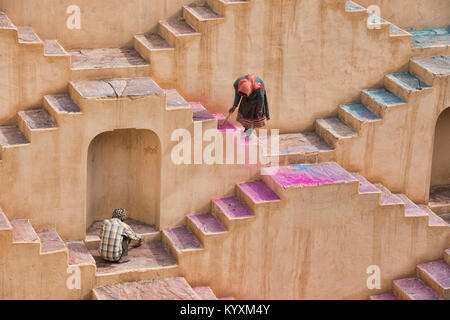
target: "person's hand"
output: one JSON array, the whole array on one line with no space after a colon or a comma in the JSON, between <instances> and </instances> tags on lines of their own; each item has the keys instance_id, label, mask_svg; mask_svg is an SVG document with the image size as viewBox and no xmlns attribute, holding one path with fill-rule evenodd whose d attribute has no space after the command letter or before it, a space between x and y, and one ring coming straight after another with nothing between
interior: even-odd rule
<instances>
[{"instance_id":1,"label":"person's hand","mask_svg":"<svg viewBox=\"0 0 450 320\"><path fill-rule=\"evenodd\" d=\"M236 107L234 105L230 110L229 108L229 113L233 113L235 111Z\"/></svg>"},{"instance_id":2,"label":"person's hand","mask_svg":"<svg viewBox=\"0 0 450 320\"><path fill-rule=\"evenodd\" d=\"M144 242L143 238L141 238L138 242L138 246L141 246Z\"/></svg>"}]
</instances>

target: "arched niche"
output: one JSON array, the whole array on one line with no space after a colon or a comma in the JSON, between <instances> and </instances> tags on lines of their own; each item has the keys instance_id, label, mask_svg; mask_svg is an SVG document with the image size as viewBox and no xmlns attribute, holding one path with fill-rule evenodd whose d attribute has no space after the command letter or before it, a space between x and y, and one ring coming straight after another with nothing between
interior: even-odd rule
<instances>
[{"instance_id":1,"label":"arched niche","mask_svg":"<svg viewBox=\"0 0 450 320\"><path fill-rule=\"evenodd\" d=\"M129 218L153 225L158 224L160 208L161 162L161 147L159 137L151 130L121 129L99 134L91 142L88 150L87 165L87 193L86 224L88 228L95 222L110 218L114 208L127 208Z\"/></svg>"}]
</instances>

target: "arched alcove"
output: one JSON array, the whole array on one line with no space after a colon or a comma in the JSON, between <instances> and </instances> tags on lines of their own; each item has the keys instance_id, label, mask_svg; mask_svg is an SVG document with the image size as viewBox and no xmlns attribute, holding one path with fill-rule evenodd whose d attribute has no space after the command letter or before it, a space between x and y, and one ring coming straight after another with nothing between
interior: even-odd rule
<instances>
[{"instance_id":1,"label":"arched alcove","mask_svg":"<svg viewBox=\"0 0 450 320\"><path fill-rule=\"evenodd\" d=\"M87 194L86 223L88 227L97 221L111 218L112 211L116 208L125 208L128 212L128 217L151 225L158 224L160 205L161 148L158 136L153 132L148 130L126 129L122 129L109 132L105 132L95 137L90 144L88 151L87 164Z\"/></svg>"},{"instance_id":2,"label":"arched alcove","mask_svg":"<svg viewBox=\"0 0 450 320\"><path fill-rule=\"evenodd\" d=\"M432 164L431 181L430 200L429 204L433 211L441 215L447 215L450 211L450 108L447 108L442 112L437 121L435 132L435 138Z\"/></svg>"}]
</instances>

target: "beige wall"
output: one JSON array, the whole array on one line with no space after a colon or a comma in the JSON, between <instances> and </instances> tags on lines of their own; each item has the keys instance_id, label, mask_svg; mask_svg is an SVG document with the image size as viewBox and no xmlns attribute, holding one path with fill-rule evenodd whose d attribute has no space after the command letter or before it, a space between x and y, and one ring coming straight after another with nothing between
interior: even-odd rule
<instances>
[{"instance_id":1,"label":"beige wall","mask_svg":"<svg viewBox=\"0 0 450 320\"><path fill-rule=\"evenodd\" d=\"M158 137L150 131L130 129L103 133L93 139L89 147L88 155L87 208L87 226L96 221L111 218L111 214L115 208L125 208L128 212L128 217L151 224L155 224L159 215L160 190L161 186L160 176L161 168L161 149Z\"/></svg>"},{"instance_id":2,"label":"beige wall","mask_svg":"<svg viewBox=\"0 0 450 320\"><path fill-rule=\"evenodd\" d=\"M450 184L450 107L442 112L437 122L436 126L434 147L433 156L433 163L431 181L431 186L441 185L445 185Z\"/></svg>"},{"instance_id":3,"label":"beige wall","mask_svg":"<svg viewBox=\"0 0 450 320\"><path fill-rule=\"evenodd\" d=\"M380 7L381 11L381 16L402 28L409 29L421 30L429 28L442 28L450 25L450 1L446 0L353 0L366 8L371 5L376 5Z\"/></svg>"},{"instance_id":4,"label":"beige wall","mask_svg":"<svg viewBox=\"0 0 450 320\"><path fill-rule=\"evenodd\" d=\"M16 30L11 29L9 30L0 30L0 112L0 125L15 123L15 118L18 111L35 107L40 105L43 95L57 93L65 91L69 80L69 71L70 62L69 57L60 57L44 56L44 50L43 45L35 45L19 44Z\"/></svg>"},{"instance_id":5,"label":"beige wall","mask_svg":"<svg viewBox=\"0 0 450 320\"><path fill-rule=\"evenodd\" d=\"M189 101L201 101L210 111L226 113L233 101L233 82L237 77L250 72L260 75L266 83L271 110L272 119L268 126L286 131L311 130L315 119L335 114L340 103L358 101L361 89L380 86L384 75L396 71L406 70L411 51L409 38L391 39L388 30L368 30L366 26L367 16L345 12L342 0L299 0L283 1L281 6L279 0L252 0L248 4L226 7L224 23L203 28L201 37L187 43L180 42L175 51L174 65L167 65L168 70L175 70L174 83L166 83L167 87L177 88ZM78 1L14 1L2 1L5 9L15 23L32 25L43 38L56 38L68 47L106 47L132 44L133 34L149 31L157 26L157 21L181 10L182 1L168 1L165 10L162 1L86 1L77 3L83 8L85 23L80 31L68 31L65 25L64 11L67 5ZM159 74L153 74L154 79L159 80ZM103 22L99 25L99 11ZM212 4L218 0L207 0Z\"/></svg>"},{"instance_id":6,"label":"beige wall","mask_svg":"<svg viewBox=\"0 0 450 320\"><path fill-rule=\"evenodd\" d=\"M146 32L155 27L160 20L173 15L181 10L182 6L196 1L188 0L98 0L94 1L90 0L0 0L0 10L4 10L16 25L23 25L32 26L43 39L58 39L66 49L77 48L131 46L133 35ZM67 28L66 23L70 15L66 12L68 7L76 4L81 10L81 30L71 30Z\"/></svg>"}]
</instances>

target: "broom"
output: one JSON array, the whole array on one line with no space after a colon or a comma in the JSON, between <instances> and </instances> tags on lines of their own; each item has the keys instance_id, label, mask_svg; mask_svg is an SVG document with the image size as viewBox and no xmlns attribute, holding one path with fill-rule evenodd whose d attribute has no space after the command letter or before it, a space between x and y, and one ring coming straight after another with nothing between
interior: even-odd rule
<instances>
[{"instance_id":1,"label":"broom","mask_svg":"<svg viewBox=\"0 0 450 320\"><path fill-rule=\"evenodd\" d=\"M232 113L231 111L221 124L220 127L222 127L227 123L229 119L232 114ZM239 103L237 107L238 110L240 106L243 98L243 96L241 96Z\"/></svg>"}]
</instances>

